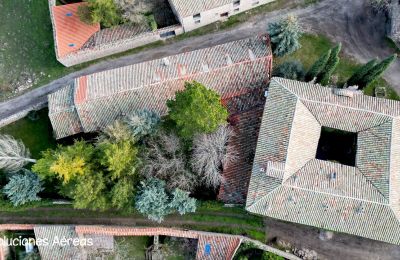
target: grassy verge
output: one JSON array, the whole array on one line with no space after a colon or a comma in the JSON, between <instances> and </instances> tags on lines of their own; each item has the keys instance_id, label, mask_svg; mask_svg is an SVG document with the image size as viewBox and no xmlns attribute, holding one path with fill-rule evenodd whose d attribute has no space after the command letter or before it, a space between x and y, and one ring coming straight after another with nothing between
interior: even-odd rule
<instances>
[{"instance_id":1,"label":"grassy verge","mask_svg":"<svg viewBox=\"0 0 400 260\"><path fill-rule=\"evenodd\" d=\"M239 235L245 235L249 237L265 243L265 236L263 218L249 214L241 207L228 208L224 207L220 207L221 204L217 202L207 202L206 205L211 206L210 209L203 205L199 206L198 212L182 216L178 215L173 215L166 217L165 222L160 224L168 226L168 221L177 222L181 224L173 224L179 227L189 229L232 234ZM7 201L0 200L0 217L12 216L16 219L25 217L38 218L39 222L47 223L48 219L52 219L62 218L61 222L66 219L79 223L79 220L95 219L104 218L109 219L116 218L116 224L121 219L130 219L133 221L145 220L144 216L137 212L133 212L129 213L125 211L112 210L103 212L84 210L79 210L73 209L71 205L54 205L49 201L45 200L38 202L33 202L23 206L14 207ZM156 223L150 222L145 225L159 225ZM219 208L218 212L215 208Z\"/></svg>"},{"instance_id":2,"label":"grassy verge","mask_svg":"<svg viewBox=\"0 0 400 260\"><path fill-rule=\"evenodd\" d=\"M300 42L302 47L297 51L290 55L283 57L274 57L274 67L286 61L291 60L297 60L301 62L307 71L317 59L325 52L329 49L333 47L336 43L331 42L328 38L322 35L305 34L301 37ZM349 78L361 65L352 59L342 54L340 58L340 62L338 66L334 73L338 76L338 81L339 85L343 85ZM399 96L389 83L382 78L381 78L375 82L363 91L367 95L374 96L374 91L377 86L381 86L386 88L387 94L387 98L396 100L400 100Z\"/></svg>"}]
</instances>

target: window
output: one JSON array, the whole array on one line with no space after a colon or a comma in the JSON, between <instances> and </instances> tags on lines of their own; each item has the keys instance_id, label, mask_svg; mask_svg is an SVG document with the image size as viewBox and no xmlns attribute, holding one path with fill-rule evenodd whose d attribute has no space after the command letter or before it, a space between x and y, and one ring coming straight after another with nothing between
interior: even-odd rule
<instances>
[{"instance_id":1,"label":"window","mask_svg":"<svg viewBox=\"0 0 400 260\"><path fill-rule=\"evenodd\" d=\"M255 6L259 4L259 1L257 0L253 0L252 5L253 6Z\"/></svg>"},{"instance_id":2,"label":"window","mask_svg":"<svg viewBox=\"0 0 400 260\"><path fill-rule=\"evenodd\" d=\"M201 21L200 20L196 20L195 23L196 24L200 24Z\"/></svg>"},{"instance_id":3,"label":"window","mask_svg":"<svg viewBox=\"0 0 400 260\"><path fill-rule=\"evenodd\" d=\"M199 13L194 15L193 16L194 21L195 20L199 20L201 18L201 14Z\"/></svg>"},{"instance_id":4,"label":"window","mask_svg":"<svg viewBox=\"0 0 400 260\"><path fill-rule=\"evenodd\" d=\"M327 127L321 127L321 135L319 141L317 150L316 159L331 161L350 166L355 166L357 145L357 133L349 132Z\"/></svg>"},{"instance_id":5,"label":"window","mask_svg":"<svg viewBox=\"0 0 400 260\"><path fill-rule=\"evenodd\" d=\"M221 12L220 17L224 18L222 17L228 17L229 16L229 12L224 12L226 13L222 13Z\"/></svg>"},{"instance_id":6,"label":"window","mask_svg":"<svg viewBox=\"0 0 400 260\"><path fill-rule=\"evenodd\" d=\"M233 7L237 7L240 6L240 0L237 0L233 1Z\"/></svg>"},{"instance_id":7,"label":"window","mask_svg":"<svg viewBox=\"0 0 400 260\"><path fill-rule=\"evenodd\" d=\"M239 8L237 8L233 10L235 11L233 12L238 12L239 10Z\"/></svg>"}]
</instances>

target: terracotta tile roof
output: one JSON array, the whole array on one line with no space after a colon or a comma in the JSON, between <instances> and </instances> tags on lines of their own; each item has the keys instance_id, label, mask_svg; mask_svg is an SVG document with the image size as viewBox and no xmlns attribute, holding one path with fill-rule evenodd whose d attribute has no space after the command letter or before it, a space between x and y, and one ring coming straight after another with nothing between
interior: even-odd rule
<instances>
[{"instance_id":1,"label":"terracotta tile roof","mask_svg":"<svg viewBox=\"0 0 400 260\"><path fill-rule=\"evenodd\" d=\"M224 181L221 185L218 196L219 199L226 203L245 204L254 156L256 148L258 134L265 102L264 93L263 89L261 89L225 100L226 105L230 114L229 120L234 130L235 135L232 138L230 142L230 147L236 151L239 157L238 160L225 166L223 172Z\"/></svg>"},{"instance_id":2,"label":"terracotta tile roof","mask_svg":"<svg viewBox=\"0 0 400 260\"><path fill-rule=\"evenodd\" d=\"M72 241L79 239L74 227L75 226L66 226L38 225L34 226L34 231L36 239L40 239L43 241L47 241L48 243L44 243L38 244L39 252L42 260L66 259L71 260L81 260L82 256L79 247L75 246ZM71 242L61 245L60 243L54 243L62 239L66 239Z\"/></svg>"},{"instance_id":3,"label":"terracotta tile roof","mask_svg":"<svg viewBox=\"0 0 400 260\"><path fill-rule=\"evenodd\" d=\"M197 260L230 260L233 258L234 254L241 243L241 239L237 237L222 236L212 235L200 235L199 238L196 257Z\"/></svg>"},{"instance_id":4,"label":"terracotta tile roof","mask_svg":"<svg viewBox=\"0 0 400 260\"><path fill-rule=\"evenodd\" d=\"M347 233L396 244L400 243L400 102L366 96L362 94L344 95L345 91L302 82L278 78L273 78L271 82L260 129L246 203L246 209L253 213L340 232ZM322 126L357 133L357 148L354 167L335 162L315 159Z\"/></svg>"},{"instance_id":5,"label":"terracotta tile roof","mask_svg":"<svg viewBox=\"0 0 400 260\"><path fill-rule=\"evenodd\" d=\"M100 30L100 24L89 25L82 22L77 14L78 7L87 3L81 3L69 4L65 5L53 6L52 10L54 17L54 22L56 39L56 43L57 53L59 57L63 57L67 55L80 49L89 39L93 35Z\"/></svg>"},{"instance_id":6,"label":"terracotta tile roof","mask_svg":"<svg viewBox=\"0 0 400 260\"><path fill-rule=\"evenodd\" d=\"M80 132L78 127L71 128L71 122L60 118L59 114L63 112L69 115L68 119L77 118L78 122L72 125L81 125L84 132L98 131L111 123L117 118L139 109L151 109L163 114L167 113L166 100L174 98L176 91L183 89L186 81L195 80L216 91L224 98L242 94L250 90L266 86L269 81L269 76L272 64L272 57L269 42L262 35L242 40L235 41L211 47L132 65L92 74L76 79L72 88L68 90L62 89L49 96L49 114L57 139L70 135L76 134Z\"/></svg>"}]
</instances>

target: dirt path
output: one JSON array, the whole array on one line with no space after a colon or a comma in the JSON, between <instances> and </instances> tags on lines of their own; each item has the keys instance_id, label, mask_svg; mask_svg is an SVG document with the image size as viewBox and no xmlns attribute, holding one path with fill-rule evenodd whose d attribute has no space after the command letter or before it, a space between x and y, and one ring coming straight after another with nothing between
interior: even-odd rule
<instances>
[{"instance_id":1,"label":"dirt path","mask_svg":"<svg viewBox=\"0 0 400 260\"><path fill-rule=\"evenodd\" d=\"M390 244L351 235L335 233L333 239L328 241L323 241L319 239L319 230L316 228L280 221L269 218L265 218L265 223L267 236L267 240L277 237L292 244L298 248L305 248L314 250L318 253L319 259L324 260L389 260L400 259L400 246Z\"/></svg>"}]
</instances>

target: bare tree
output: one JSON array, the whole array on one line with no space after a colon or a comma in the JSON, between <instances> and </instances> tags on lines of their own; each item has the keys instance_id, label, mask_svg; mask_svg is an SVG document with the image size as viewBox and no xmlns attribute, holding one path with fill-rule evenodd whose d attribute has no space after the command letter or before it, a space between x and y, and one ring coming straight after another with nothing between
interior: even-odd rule
<instances>
[{"instance_id":1,"label":"bare tree","mask_svg":"<svg viewBox=\"0 0 400 260\"><path fill-rule=\"evenodd\" d=\"M179 188L191 192L197 183L197 177L187 169L187 163L184 155L182 152L182 145L180 140L175 134L168 134L162 131L161 131L147 141L147 148L143 155L144 166L141 171L141 174L148 178L154 177L165 181L168 189Z\"/></svg>"},{"instance_id":2,"label":"bare tree","mask_svg":"<svg viewBox=\"0 0 400 260\"><path fill-rule=\"evenodd\" d=\"M22 141L17 140L13 137L9 135L0 135L0 169L9 172L16 172L22 169L22 167L29 163L34 163L37 161L30 158L31 156L29 149L26 148Z\"/></svg>"},{"instance_id":3,"label":"bare tree","mask_svg":"<svg viewBox=\"0 0 400 260\"><path fill-rule=\"evenodd\" d=\"M232 147L228 147L229 141L233 135L233 130L227 125L219 127L214 133L208 134L202 134L198 135L194 138L191 165L194 171L201 176L202 181L206 186L216 188L224 181L221 173L223 168L226 164L237 160L237 154L233 151Z\"/></svg>"}]
</instances>

